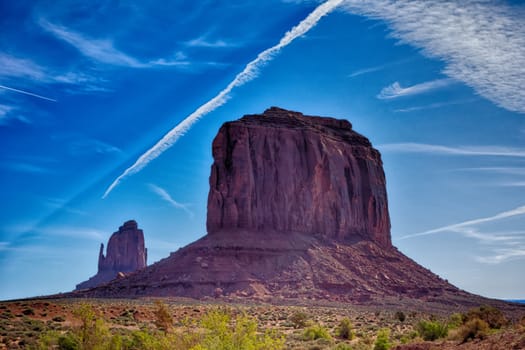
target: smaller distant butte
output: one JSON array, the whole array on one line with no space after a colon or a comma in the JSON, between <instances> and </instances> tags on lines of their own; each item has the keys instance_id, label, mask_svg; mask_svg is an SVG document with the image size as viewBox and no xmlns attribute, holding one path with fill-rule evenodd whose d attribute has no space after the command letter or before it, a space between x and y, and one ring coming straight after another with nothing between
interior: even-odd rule
<instances>
[{"instance_id":1,"label":"smaller distant butte","mask_svg":"<svg viewBox=\"0 0 525 350\"><path fill-rule=\"evenodd\" d=\"M108 242L106 255L104 255L104 244L101 242L98 264L98 271L96 275L76 286L76 290L86 289L96 287L108 282L116 278L123 278L128 274L145 268L147 264L147 250L145 246L143 230L139 229L136 221L130 220L119 227L118 231L113 233Z\"/></svg>"}]
</instances>

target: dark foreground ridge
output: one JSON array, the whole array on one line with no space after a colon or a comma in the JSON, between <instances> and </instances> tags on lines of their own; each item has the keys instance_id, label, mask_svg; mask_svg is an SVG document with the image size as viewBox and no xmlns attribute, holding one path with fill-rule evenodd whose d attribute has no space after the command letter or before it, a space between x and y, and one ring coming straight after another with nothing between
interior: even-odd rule
<instances>
[{"instance_id":1,"label":"dark foreground ridge","mask_svg":"<svg viewBox=\"0 0 525 350\"><path fill-rule=\"evenodd\" d=\"M355 132L348 121L329 118L305 116L300 113L272 107L260 115L248 115L236 121L225 123L219 130L212 147L214 162L211 169L207 219L207 235L156 263L132 275L89 290L75 292L72 296L113 297L174 296L180 297L264 300L273 301L379 303L404 300L437 303L447 307L470 306L494 302L458 289L404 255L391 244L390 226L384 173L380 154L365 137Z\"/></svg>"}]
</instances>

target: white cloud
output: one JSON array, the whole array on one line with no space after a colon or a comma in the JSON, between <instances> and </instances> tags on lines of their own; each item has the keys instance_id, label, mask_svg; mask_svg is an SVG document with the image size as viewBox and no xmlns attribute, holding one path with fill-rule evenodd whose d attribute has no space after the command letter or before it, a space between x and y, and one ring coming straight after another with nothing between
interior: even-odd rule
<instances>
[{"instance_id":1,"label":"white cloud","mask_svg":"<svg viewBox=\"0 0 525 350\"><path fill-rule=\"evenodd\" d=\"M497 264L502 263L507 261L521 258L525 258L525 246L521 246L516 248L507 248L497 249L495 255L483 256L477 256L475 259L479 262L487 264Z\"/></svg>"},{"instance_id":2,"label":"white cloud","mask_svg":"<svg viewBox=\"0 0 525 350\"><path fill-rule=\"evenodd\" d=\"M203 36L190 40L185 43L187 46L194 47L215 48L220 48L233 47L238 46L238 44L221 40L210 40L205 37L206 36Z\"/></svg>"},{"instance_id":3,"label":"white cloud","mask_svg":"<svg viewBox=\"0 0 525 350\"><path fill-rule=\"evenodd\" d=\"M29 163L21 162L10 162L12 163L8 163L2 164L2 167L18 172L34 174L53 174L55 171L49 168Z\"/></svg>"},{"instance_id":4,"label":"white cloud","mask_svg":"<svg viewBox=\"0 0 525 350\"><path fill-rule=\"evenodd\" d=\"M113 65L140 68L145 66L142 62L122 52L115 48L112 41L87 38L80 34L58 25L53 24L43 19L38 22L43 28L59 39L66 42L77 49L81 53L87 57L100 62Z\"/></svg>"},{"instance_id":5,"label":"white cloud","mask_svg":"<svg viewBox=\"0 0 525 350\"><path fill-rule=\"evenodd\" d=\"M112 145L107 143L100 140L89 138L73 140L68 146L69 153L74 156L80 156L92 154L121 154L122 150Z\"/></svg>"},{"instance_id":6,"label":"white cloud","mask_svg":"<svg viewBox=\"0 0 525 350\"><path fill-rule=\"evenodd\" d=\"M394 112L406 113L411 112L418 111L422 110L435 109L448 106L469 103L475 101L475 99L466 99L464 100L450 101L433 103L425 105L415 106L397 109L394 110Z\"/></svg>"},{"instance_id":7,"label":"white cloud","mask_svg":"<svg viewBox=\"0 0 525 350\"><path fill-rule=\"evenodd\" d=\"M95 76L80 72L55 72L50 69L45 68L28 59L24 59L10 55L0 53L0 77L8 78L20 85L20 78L47 84L61 84L74 85L78 90L86 92L97 91L107 91L100 86L106 81L99 76ZM0 85L1 89L7 90L55 102L56 100L49 97L39 95L32 92L3 85Z\"/></svg>"},{"instance_id":8,"label":"white cloud","mask_svg":"<svg viewBox=\"0 0 525 350\"><path fill-rule=\"evenodd\" d=\"M45 69L37 64L30 60L18 58L4 53L0 53L0 77L25 78L40 81L47 79L47 74Z\"/></svg>"},{"instance_id":9,"label":"white cloud","mask_svg":"<svg viewBox=\"0 0 525 350\"><path fill-rule=\"evenodd\" d=\"M470 220L455 224L445 226L433 229L418 233L407 235L400 238L401 239L405 239L412 238L446 232L456 232L465 233L465 228L477 225L482 224L488 223L513 217L520 216L525 214L525 206L521 206L514 209L508 211L502 212L492 216Z\"/></svg>"},{"instance_id":10,"label":"white cloud","mask_svg":"<svg viewBox=\"0 0 525 350\"><path fill-rule=\"evenodd\" d=\"M397 82L395 82L389 86L385 87L381 91L377 96L377 98L382 99L393 99L401 97L416 95L429 92L435 90L443 88L448 86L454 81L450 79L438 79L431 81L422 83L410 86L404 88Z\"/></svg>"},{"instance_id":11,"label":"white cloud","mask_svg":"<svg viewBox=\"0 0 525 350\"><path fill-rule=\"evenodd\" d=\"M375 72L383 70L389 67L405 63L410 61L412 59L410 58L406 59L404 59L379 65L360 69L353 72L347 76L351 78L359 76L366 74Z\"/></svg>"},{"instance_id":12,"label":"white cloud","mask_svg":"<svg viewBox=\"0 0 525 350\"><path fill-rule=\"evenodd\" d=\"M59 236L72 237L91 240L100 241L104 239L107 235L106 233L100 230L88 227L64 226L58 226L54 227L48 227L38 228L34 231L45 236Z\"/></svg>"},{"instance_id":13,"label":"white cloud","mask_svg":"<svg viewBox=\"0 0 525 350\"><path fill-rule=\"evenodd\" d=\"M521 158L525 157L525 149L509 147L495 146L458 146L454 147L439 145L415 143L394 143L388 144L378 145L377 148L384 152L415 153L422 153L440 155L474 156L486 156L509 157L516 157Z\"/></svg>"},{"instance_id":14,"label":"white cloud","mask_svg":"<svg viewBox=\"0 0 525 350\"><path fill-rule=\"evenodd\" d=\"M189 210L187 204L183 204L176 201L169 194L166 190L158 186L153 184L149 184L150 189L155 193L162 199L170 204L175 208L184 210L186 212L193 218L194 214Z\"/></svg>"},{"instance_id":15,"label":"white cloud","mask_svg":"<svg viewBox=\"0 0 525 350\"><path fill-rule=\"evenodd\" d=\"M3 105L0 104L0 125L5 124L10 118L11 112L16 109L13 106Z\"/></svg>"},{"instance_id":16,"label":"white cloud","mask_svg":"<svg viewBox=\"0 0 525 350\"><path fill-rule=\"evenodd\" d=\"M103 195L103 199L126 177L136 173L142 169L150 162L155 159L168 149L182 136L201 118L227 102L230 93L234 88L242 85L252 80L257 77L262 66L271 61L278 52L299 37L306 33L317 24L319 20L340 5L343 0L329 0L320 5L313 11L302 21L285 34L277 44L259 53L256 58L248 63L241 72L237 74L233 80L222 90L214 97L199 107L165 135L153 146L138 158L135 163L128 168L112 182Z\"/></svg>"},{"instance_id":17,"label":"white cloud","mask_svg":"<svg viewBox=\"0 0 525 350\"><path fill-rule=\"evenodd\" d=\"M525 258L525 231L521 230L515 231L487 232L481 232L479 226L525 215L525 205L511 210L503 212L490 216L466 221L404 236L398 239L401 240L437 234L450 233L455 233L474 240L484 245L483 251L488 252L484 255L480 255L473 257L477 262L489 264L497 264L505 262L509 260Z\"/></svg>"},{"instance_id":18,"label":"white cloud","mask_svg":"<svg viewBox=\"0 0 525 350\"><path fill-rule=\"evenodd\" d=\"M525 113L525 77L523 66L525 59L525 27L523 23L525 8L519 5L506 5L500 2L474 0L456 1L426 0L345 0L344 5L348 12L386 21L391 29L391 35L401 41L422 49L426 56L443 60L446 64L443 73L456 80L461 81L474 89L477 93L508 110Z\"/></svg>"}]
</instances>

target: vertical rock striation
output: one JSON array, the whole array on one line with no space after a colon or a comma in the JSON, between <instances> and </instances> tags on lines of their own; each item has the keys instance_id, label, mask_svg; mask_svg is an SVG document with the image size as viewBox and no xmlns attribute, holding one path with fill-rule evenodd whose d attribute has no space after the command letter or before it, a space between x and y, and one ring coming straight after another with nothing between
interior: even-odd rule
<instances>
[{"instance_id":1,"label":"vertical rock striation","mask_svg":"<svg viewBox=\"0 0 525 350\"><path fill-rule=\"evenodd\" d=\"M312 117L274 107L267 110L261 115L250 115L223 125L213 142L212 150L214 161L211 171L208 204L207 229L210 235L241 229L263 233L268 231L285 233L290 232L319 235L340 241L363 239L371 240L385 247L391 246L390 228L385 178L380 153L373 148L368 139L352 130L352 125L347 121L330 118Z\"/></svg>"},{"instance_id":2,"label":"vertical rock striation","mask_svg":"<svg viewBox=\"0 0 525 350\"><path fill-rule=\"evenodd\" d=\"M292 299L301 302L321 299L342 302L383 304L407 299L439 303L452 310L457 305L478 305L486 300L460 290L402 254L391 244L390 227L385 179L380 155L365 137L355 132L348 121L310 116L273 107L258 115L249 115L222 126L213 142L212 149L214 161L211 168L207 223L208 234L147 268L124 278L78 294L95 297L180 296L198 298L215 297L272 300ZM111 253L113 236L106 257L101 250L100 268L115 272L115 257L123 254ZM127 266L128 260L117 259L119 263Z\"/></svg>"},{"instance_id":3,"label":"vertical rock striation","mask_svg":"<svg viewBox=\"0 0 525 350\"><path fill-rule=\"evenodd\" d=\"M104 255L104 245L102 242L100 247L97 274L86 281L81 283L76 286L76 290L95 287L99 285L110 281L117 277L119 273L124 274L134 272L145 268L147 264L147 249L145 248L144 235L142 230L138 228L136 221L130 220L121 225L118 231L113 233L108 242L106 255Z\"/></svg>"}]
</instances>

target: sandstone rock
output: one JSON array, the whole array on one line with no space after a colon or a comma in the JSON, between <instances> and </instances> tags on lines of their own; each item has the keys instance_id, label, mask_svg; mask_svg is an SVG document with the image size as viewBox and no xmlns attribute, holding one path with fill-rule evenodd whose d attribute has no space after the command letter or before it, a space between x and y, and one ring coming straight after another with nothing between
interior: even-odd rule
<instances>
[{"instance_id":1,"label":"sandstone rock","mask_svg":"<svg viewBox=\"0 0 525 350\"><path fill-rule=\"evenodd\" d=\"M210 235L241 229L256 232L297 232L313 235L320 235L336 240L350 241L358 238L371 240L385 247L391 247L390 226L385 179L379 152L372 147L368 139L352 130L352 125L347 121L330 118L308 117L302 114L273 107L260 115L246 116L237 121L226 123L221 127L212 145L214 162L211 171L207 218L207 230Z\"/></svg>"},{"instance_id":2,"label":"sandstone rock","mask_svg":"<svg viewBox=\"0 0 525 350\"><path fill-rule=\"evenodd\" d=\"M207 235L143 270L124 278L75 295L102 297L179 296L206 299L217 295L220 288L224 300L240 298L269 301L286 299L309 303L313 300L374 304L399 303L403 300L416 300L422 305L437 303L450 310L460 306L472 306L492 302L460 290L408 258L392 246L385 180L380 155L365 137L355 132L349 121L309 116L272 107L261 115L250 115L223 125L213 143L212 151L214 159L211 171L208 201Z\"/></svg>"},{"instance_id":3,"label":"sandstone rock","mask_svg":"<svg viewBox=\"0 0 525 350\"><path fill-rule=\"evenodd\" d=\"M107 254L104 256L104 245L101 243L99 254L98 266L98 270L97 274L86 281L81 283L76 286L76 290L95 287L102 284L110 281L116 278L123 279L130 273L145 268L147 263L147 250L145 247L143 230L138 229L137 223L133 219L124 223L117 232L113 233L108 242L107 250Z\"/></svg>"}]
</instances>

